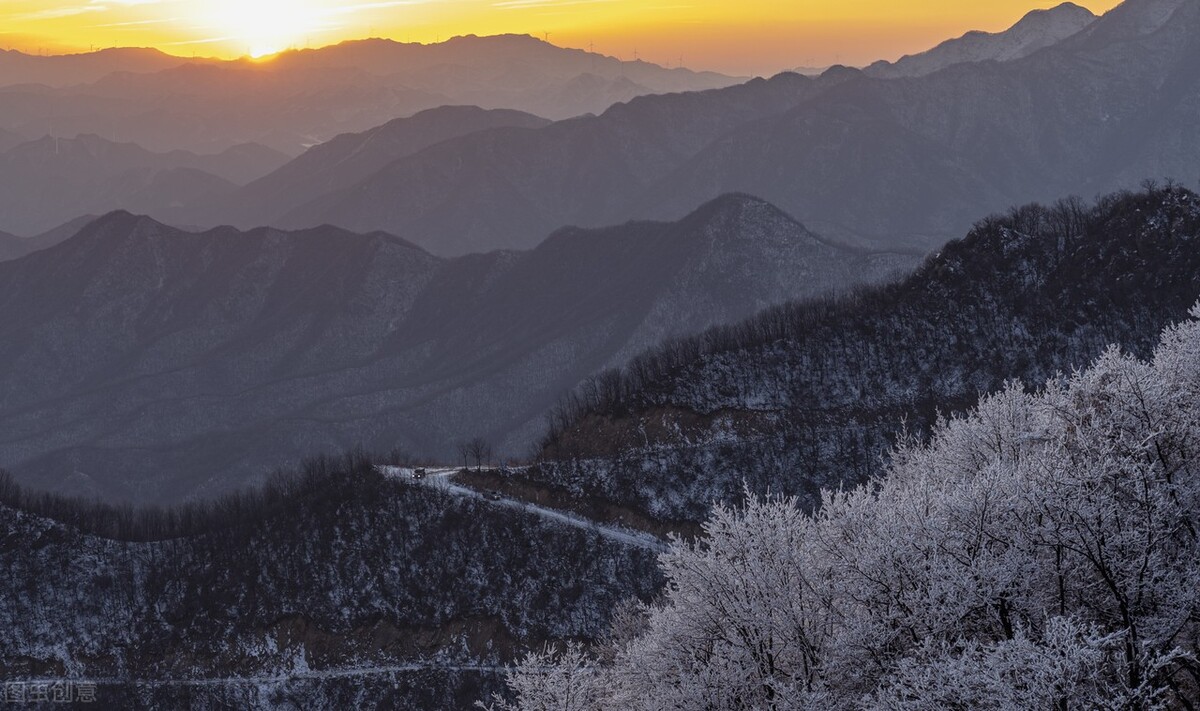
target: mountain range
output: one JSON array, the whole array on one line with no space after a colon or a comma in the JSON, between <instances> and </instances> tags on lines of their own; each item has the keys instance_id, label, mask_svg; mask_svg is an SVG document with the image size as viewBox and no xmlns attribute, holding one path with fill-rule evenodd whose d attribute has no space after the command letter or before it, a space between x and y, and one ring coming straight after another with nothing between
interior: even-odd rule
<instances>
[{"instance_id":1,"label":"mountain range","mask_svg":"<svg viewBox=\"0 0 1200 711\"><path fill-rule=\"evenodd\" d=\"M2 321L6 326L2 459L31 481L113 497L163 500L224 488L270 466L361 442L444 456L468 435L484 435L506 453L519 453L536 437L545 407L582 379L657 343L792 299L868 283L911 264L982 205L1006 203L1032 193L1129 183L1157 173L1181 174L1197 145L1188 112L1200 95L1191 60L1200 50L1200 6L1181 0L1130 0L1067 38L1020 59L961 63L923 77L883 80L841 67L814 79L788 74L722 89L638 98L593 116L554 122L516 111L447 106L333 139L288 164L271 150L247 145L210 157L179 151L161 155L94 136L28 142L0 154L7 231L30 235L115 202L144 206L173 225L238 224L199 232L123 212L93 223L62 244L67 227L32 242L4 238ZM279 57L279 71L315 71L312 62L383 67L405 48L389 43L361 43ZM503 38L485 46L522 55L532 39ZM686 217L623 223L641 211ZM779 210L749 194L771 196L801 211ZM786 215L826 226L820 239ZM151 485L149 471L172 471L173 481ZM231 186L272 166L277 169L241 188ZM177 71L225 71L228 67L185 65ZM49 210L34 193L53 196Z\"/></svg>"},{"instance_id":2,"label":"mountain range","mask_svg":"<svg viewBox=\"0 0 1200 711\"><path fill-rule=\"evenodd\" d=\"M613 104L645 94L713 88L739 83L740 79L639 62L625 62L598 54L561 48L527 36L506 35L487 37L466 36L431 45L366 39L319 49L289 51L265 61L239 60L224 62L173 57L151 50L115 50L63 57L36 57L8 51L0 60L0 128L35 137L53 131L58 135L98 134L116 142L134 140L149 150L215 153L241 143L260 143L293 155L342 133L361 131L437 106L463 104L519 110L558 119L602 111Z\"/></svg>"},{"instance_id":3,"label":"mountain range","mask_svg":"<svg viewBox=\"0 0 1200 711\"><path fill-rule=\"evenodd\" d=\"M1200 161L1200 1L1127 0L1100 18L1071 3L1031 13L1004 33L972 33L896 62L745 81L561 49L525 36L463 37L429 46L370 39L254 61L185 60L150 50L113 50L53 59L0 51L0 537L0 702L18 690L92 688L104 708L469 708L567 691L543 707L837 707L998 708L1048 707L1168 704L1200 695L1195 488L1178 485L1194 462L1200 350L1200 305L1200 195L1184 186Z\"/></svg>"},{"instance_id":4,"label":"mountain range","mask_svg":"<svg viewBox=\"0 0 1200 711\"><path fill-rule=\"evenodd\" d=\"M115 143L91 134L70 139L47 135L38 140L22 143L0 153L0 224L11 232L28 235L43 232L83 215L104 213L118 206L145 211L164 211L235 190L237 186L269 173L288 162L286 155L256 144L237 145L216 155L198 155L184 150L157 154L130 143Z\"/></svg>"},{"instance_id":5,"label":"mountain range","mask_svg":"<svg viewBox=\"0 0 1200 711\"><path fill-rule=\"evenodd\" d=\"M1194 109L1200 102L1200 84L1193 70L1200 52L1200 7L1187 0L1130 0L1065 39L1016 60L959 63L920 78L879 79L857 70L837 67L814 79L792 74L704 92L641 97L595 116L564 121L536 130L488 130L449 140L395 161L365 180L333 190L286 214L255 217L291 229L331 223L356 231L384 230L404 237L441 256L533 245L538 237L566 223L594 227L630 219L676 219L716 195L739 192L761 196L837 240L880 248L929 250L966 231L978 215L1034 200L1052 200L1067 194L1093 195L1136 184L1150 175L1188 180L1198 159ZM218 224L229 215L199 209L187 224Z\"/></svg>"},{"instance_id":6,"label":"mountain range","mask_svg":"<svg viewBox=\"0 0 1200 711\"><path fill-rule=\"evenodd\" d=\"M55 245L68 239L76 234L95 219L96 215L84 215L38 235L31 237L21 237L7 233L0 232L0 262L13 260Z\"/></svg>"},{"instance_id":7,"label":"mountain range","mask_svg":"<svg viewBox=\"0 0 1200 711\"><path fill-rule=\"evenodd\" d=\"M0 86L27 85L42 85L50 87L65 87L91 83L111 74L121 72L156 72L178 66L186 61L151 48L111 48L85 53L46 56L14 50L0 50Z\"/></svg>"},{"instance_id":8,"label":"mountain range","mask_svg":"<svg viewBox=\"0 0 1200 711\"><path fill-rule=\"evenodd\" d=\"M908 55L894 62L879 61L864 69L868 75L883 78L910 77L924 76L957 64L990 61L1009 61L1026 57L1037 51L1058 43L1076 34L1093 23L1098 18L1093 12L1068 1L1051 9L1031 11L1012 27L1002 32L994 33L974 31L955 39L948 40L929 50L916 55Z\"/></svg>"},{"instance_id":9,"label":"mountain range","mask_svg":"<svg viewBox=\"0 0 1200 711\"><path fill-rule=\"evenodd\" d=\"M635 360L619 374L601 375L547 441L542 461L528 469L462 473L442 484L416 481L411 469L361 454L314 460L297 473L275 478L260 490L184 507L135 511L25 491L0 472L1 600L0 675L21 679L68 674L92 680L108 703L120 706L278 707L296 702L331 708L371 702L401 708L466 708L501 686L500 673L529 650L568 640L592 643L604 655L664 588L656 540L619 526L649 522L695 534L695 521L714 499L737 499L744 491L800 494L803 505L814 505L817 487L851 483L880 471L879 449L907 422L919 429L943 409L960 409L1013 376L1031 385L1091 359L1111 343L1143 355L1155 344L1158 325L1180 319L1196 300L1200 197L1175 186L1106 197L1093 207L1066 200L1050 208L1028 206L982 221L966 239L952 243L905 280L878 289L794 304L694 338L677 340ZM711 225L715 216L772 210L761 202L734 195L704 209L696 218ZM158 319L183 320L196 305L177 299L131 320L149 334ZM111 215L94 227L142 229L173 241L192 240L130 215ZM347 284L309 272L284 280L315 283L319 291L341 291ZM572 517L537 502L581 503L596 519ZM343 236L411 251L415 249L390 236ZM70 570L70 586L41 583L51 570ZM549 240L559 249L582 237L576 230ZM298 290L275 289L285 300L312 298ZM274 235L300 252L301 235ZM132 316L134 303L124 299L109 306ZM228 232L242 250L255 237ZM473 478L504 491L464 487ZM574 285L568 268L554 293ZM343 330L342 348L358 344L352 333ZM1080 406L1100 410L1103 399Z\"/></svg>"},{"instance_id":10,"label":"mountain range","mask_svg":"<svg viewBox=\"0 0 1200 711\"><path fill-rule=\"evenodd\" d=\"M550 122L530 114L508 110L485 110L470 106L447 106L421 112L411 117L396 119L374 129L356 134L344 134L312 148L296 159L239 190L223 194L205 204L178 211L182 220L186 222L212 212L218 213L230 224L249 226L272 224L277 217L298 209L328 193L365 180L391 163L447 140L494 128L531 129L546 126ZM167 210L163 216L170 217L173 211Z\"/></svg>"},{"instance_id":11,"label":"mountain range","mask_svg":"<svg viewBox=\"0 0 1200 711\"><path fill-rule=\"evenodd\" d=\"M363 444L379 452L396 447L428 456L452 457L456 443L475 435L487 437L502 454L525 454L540 431L545 410L589 374L615 365L661 340L741 318L790 299L833 292L886 277L915 263L911 255L867 252L827 242L765 202L736 194L713 201L677 223L638 222L600 230L562 229L529 252L495 252L452 259L435 257L406 241L380 232L362 235L328 227L290 233L265 228L243 233L228 227L193 235L129 213L111 213L61 244L0 265L0 365L0 459L25 483L119 499L168 501L227 489L306 456Z\"/></svg>"},{"instance_id":12,"label":"mountain range","mask_svg":"<svg viewBox=\"0 0 1200 711\"><path fill-rule=\"evenodd\" d=\"M656 84L655 91L723 85L714 77L609 60L523 37L460 38L429 47L374 40L286 53L271 62L187 62L155 72L109 74L82 89L20 86L1 89L0 122L16 139L48 124L47 111L65 97L85 103L56 113L55 135L74 135L69 116L108 117L102 135L79 138L96 145L123 131L148 147L194 143L175 132L239 130L272 146L287 132L291 154L317 143L290 166L261 147L257 171L228 172L177 157L155 171L116 175L106 167L73 169L70 179L97 180L98 185L31 196L14 189L1 227L17 234L38 232L80 215L125 209L180 226L305 229L329 223L355 232L386 231L440 256L532 247L546 234L566 224L595 228L631 219L677 220L704 201L729 193L757 194L838 241L872 249L927 251L969 228L975 216L1018 203L1134 186L1149 175L1187 180L1197 158L1194 114L1200 95L1194 73L1200 12L1186 0L1129 0L1100 18L1070 4L1032 13L1005 33L969 35L891 65L875 64L864 72L838 66L813 79L792 74L722 88L647 96L614 105L600 114L550 123L525 113L450 107L410 115L419 109L459 103L434 85L453 77L463 101L494 105L464 86L514 92L553 84L594 63L613 77L680 77L680 84ZM60 178L47 163L25 166L19 160L8 172L30 173L29 185ZM145 101L157 104L141 118L110 113L146 109ZM43 139L7 149L20 151L47 144ZM326 107L337 105L343 121L330 120Z\"/></svg>"},{"instance_id":13,"label":"mountain range","mask_svg":"<svg viewBox=\"0 0 1200 711\"><path fill-rule=\"evenodd\" d=\"M690 155L737 126L778 113L823 83L783 74L771 80L757 80L725 90L644 98L615 106L600 117L588 117L558 122L537 130L502 128L477 132L442 142L394 161L363 180L331 190L284 215L261 213L254 216L256 222L276 225L389 223L395 232L437 254L451 256L502 248L530 248L544 235L566 224L597 226L628 220L627 207L656 179L665 178L683 156ZM231 216L203 204L183 218L190 223L229 222Z\"/></svg>"}]
</instances>

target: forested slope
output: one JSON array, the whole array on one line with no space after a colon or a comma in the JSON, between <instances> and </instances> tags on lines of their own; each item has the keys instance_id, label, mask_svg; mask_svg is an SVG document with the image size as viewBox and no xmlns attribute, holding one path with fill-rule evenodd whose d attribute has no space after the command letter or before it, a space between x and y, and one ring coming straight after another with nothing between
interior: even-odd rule
<instances>
[{"instance_id":1,"label":"forested slope","mask_svg":"<svg viewBox=\"0 0 1200 711\"><path fill-rule=\"evenodd\" d=\"M805 513L792 498L751 499L740 507L718 506L697 543L678 541L661 560L668 582L662 602L623 615L605 644L591 650L530 656L510 681L520 703L496 699L500 711L574 708L592 711L654 711L678 709L801 711L969 709L983 711L1086 708L1129 711L1193 709L1200 694L1200 486L1196 475L1200 434L1200 305L1186 322L1167 329L1150 362L1110 349L1087 368L1032 394L1015 385L986 398L970 413L939 424L928 444L902 446L882 477L854 490L825 492L819 512Z\"/></svg>"},{"instance_id":2,"label":"forested slope","mask_svg":"<svg viewBox=\"0 0 1200 711\"><path fill-rule=\"evenodd\" d=\"M0 675L7 680L63 678L98 681L98 697L115 707L231 704L235 707L276 705L301 691L308 707L336 708L351 692L358 701L412 708L465 708L481 689L495 688L497 669L521 651L554 639L593 639L604 630L612 610L628 596L650 597L660 584L653 552L624 546L595 533L380 474L366 456L351 456L339 461L316 460L298 477L280 478L262 490L171 511L117 509L20 491L7 477L0 477L0 564L7 573L0 585L0 621L6 632L0 640Z\"/></svg>"},{"instance_id":3,"label":"forested slope","mask_svg":"<svg viewBox=\"0 0 1200 711\"><path fill-rule=\"evenodd\" d=\"M847 298L800 302L770 311L748 321L669 344L589 382L555 412L535 477L543 485L637 507L660 519L694 523L704 519L713 501L737 499L745 482L754 492L799 493L812 506L821 487L861 481L879 471L883 456L905 426L918 432L932 423L938 412L964 409L1013 378L1033 386L1088 363L1112 343L1146 356L1163 326L1184 316L1200 294L1200 198L1186 189L1154 187L1139 194L1112 194L1091 207L1070 199L1050 208L1028 206L980 222L966 239L949 244L908 279Z\"/></svg>"}]
</instances>

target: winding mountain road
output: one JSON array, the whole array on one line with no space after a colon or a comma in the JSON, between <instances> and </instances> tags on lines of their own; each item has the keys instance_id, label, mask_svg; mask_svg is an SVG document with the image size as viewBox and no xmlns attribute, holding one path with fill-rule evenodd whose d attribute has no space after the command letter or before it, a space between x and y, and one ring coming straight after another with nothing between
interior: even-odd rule
<instances>
[{"instance_id":1,"label":"winding mountain road","mask_svg":"<svg viewBox=\"0 0 1200 711\"><path fill-rule=\"evenodd\" d=\"M490 497L476 490L454 482L453 477L459 470L455 468L429 468L424 479L416 479L412 468L385 466L379 470L389 476L408 478L424 485L433 486L460 497L478 499L493 505L527 512L558 523L594 533L629 546L656 551L666 551L667 543L652 534L601 524L582 517L517 499L502 496Z\"/></svg>"}]
</instances>

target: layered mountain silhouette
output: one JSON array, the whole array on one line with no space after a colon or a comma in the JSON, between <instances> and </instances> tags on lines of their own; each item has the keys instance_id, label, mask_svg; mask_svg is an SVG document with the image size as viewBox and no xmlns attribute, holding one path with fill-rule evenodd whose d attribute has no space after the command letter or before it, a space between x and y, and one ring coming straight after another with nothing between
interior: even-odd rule
<instances>
[{"instance_id":1,"label":"layered mountain silhouette","mask_svg":"<svg viewBox=\"0 0 1200 711\"><path fill-rule=\"evenodd\" d=\"M928 51L919 54L906 56L894 62L880 61L865 68L867 74L881 78L912 77L927 75L957 64L987 61L1008 61L1023 58L1076 34L1094 22L1097 18L1092 12L1071 2L1046 10L1033 10L1012 27L1002 32L994 33L975 31L958 38L949 40Z\"/></svg>"},{"instance_id":2,"label":"layered mountain silhouette","mask_svg":"<svg viewBox=\"0 0 1200 711\"><path fill-rule=\"evenodd\" d=\"M19 258L40 250L48 248L67 240L96 219L96 215L85 215L70 221L50 230L32 237L23 238L7 233L0 232L0 261L7 261Z\"/></svg>"},{"instance_id":3,"label":"layered mountain silhouette","mask_svg":"<svg viewBox=\"0 0 1200 711\"><path fill-rule=\"evenodd\" d=\"M242 60L227 62L170 57L153 51L127 50L60 57L35 57L9 52L0 59L0 127L30 135L42 135L52 123L60 135L92 133L123 141L133 140L153 151L182 149L211 154L240 143L260 143L296 156L306 148L343 133L363 131L393 119L443 105L468 105L519 110L556 119L597 112L638 95L725 87L742 80L715 74L665 68L645 62L626 62L598 54L561 48L527 36L506 35L487 37L464 36L433 45L366 39L319 49L289 51L267 61Z\"/></svg>"},{"instance_id":4,"label":"layered mountain silhouette","mask_svg":"<svg viewBox=\"0 0 1200 711\"><path fill-rule=\"evenodd\" d=\"M664 521L693 526L707 518L712 501L737 501L746 486L756 492L799 496L806 507L819 505L820 490L858 483L879 473L886 454L903 433L920 434L942 413L965 410L1015 378L1032 388L1089 363L1112 344L1146 358L1163 328L1185 319L1199 296L1200 196L1181 188L1156 188L1148 193L1107 196L1091 209L1074 200L1046 208L1031 205L981 222L966 239L950 243L904 281L837 300L801 303L769 311L749 321L665 346L632 361L618 377L608 376L601 387L586 388L558 413L534 479L550 488L643 511Z\"/></svg>"},{"instance_id":5,"label":"layered mountain silhouette","mask_svg":"<svg viewBox=\"0 0 1200 711\"><path fill-rule=\"evenodd\" d=\"M812 551L699 545L693 557L713 574L677 576L665 534L704 535L715 504L785 496L812 512L825 494L884 474L898 440L926 441L935 422L999 390L1055 383L1113 346L1145 358L1168 325L1195 316L1200 287L1200 196L1190 190L1200 159L1200 1L1128 0L1101 18L1071 3L1032 13L1001 34L971 33L897 62L745 81L558 48L526 36L464 37L429 46L370 39L256 61L185 60L148 49L51 58L0 51L0 542L0 681L94 680L104 707L466 708L504 688L505 675L530 651L581 643L600 665L630 650L669 580L717 584L730 555L784 570ZM990 593L958 611L1003 623L973 647L953 624L897 665L944 690L1015 707L1007 678L1032 670L1061 694L1087 700L1090 662L1041 615L1024 615ZM786 706L797 679L782 673L769 645L708 644L761 662L763 698ZM903 566L888 566L877 620L903 623ZM1124 645L1131 698L1150 687L1138 649ZM717 629L739 624L655 616L656 630ZM1040 461L1041 437L1017 436L1022 449L1013 472ZM803 521L744 511L795 541ZM1013 674L960 685L1000 656ZM1083 645L1119 659L1126 634ZM863 686L842 705L886 703ZM833 648L799 650L807 661L846 657ZM1141 450L1115 453L1116 466L1142 466ZM1103 397L1086 398L1079 416L1108 407ZM973 437L987 428L963 427L945 436ZM1196 685L1177 675L1179 699ZM711 705L744 703L728 692Z\"/></svg>"},{"instance_id":6,"label":"layered mountain silhouette","mask_svg":"<svg viewBox=\"0 0 1200 711\"><path fill-rule=\"evenodd\" d=\"M788 73L769 80L757 80L725 90L646 97L614 107L601 116L559 122L535 131L491 130L449 140L392 163L362 182L327 194L269 222L279 225L384 223L436 254L457 255L499 248L530 248L540 236L568 223L597 226L625 221L649 187L668 177L683 160L739 126L774 115L835 80L812 80ZM717 197L717 192L692 205Z\"/></svg>"},{"instance_id":7,"label":"layered mountain silhouette","mask_svg":"<svg viewBox=\"0 0 1200 711\"><path fill-rule=\"evenodd\" d=\"M473 106L433 108L409 118L397 119L377 128L358 134L346 134L314 147L292 162L229 195L223 195L213 204L202 204L184 212L184 221L203 221L206 214L220 214L224 221L237 225L269 224L275 219L329 193L365 180L394 161L411 155L443 141L492 128L540 128L550 122L533 115L509 110L484 110Z\"/></svg>"},{"instance_id":8,"label":"layered mountain silhouette","mask_svg":"<svg viewBox=\"0 0 1200 711\"><path fill-rule=\"evenodd\" d=\"M696 72L683 68L670 69L643 61L626 61L581 50L561 48L530 36L514 34L482 37L469 35L430 45L410 44L377 39L343 43L329 48L285 53L276 60L279 70L305 70L349 67L380 76L389 76L413 88L453 98L457 102L488 108L516 108L557 120L605 109L617 100L627 101L638 95L709 89L737 83L733 78L711 72ZM523 106L513 105L513 98L520 96Z\"/></svg>"},{"instance_id":9,"label":"layered mountain silhouette","mask_svg":"<svg viewBox=\"0 0 1200 711\"><path fill-rule=\"evenodd\" d=\"M44 85L50 87L65 87L91 83L111 74L119 72L156 72L178 66L186 60L149 48L111 48L92 52L49 56L36 55L14 50L0 50L0 86L23 85Z\"/></svg>"},{"instance_id":10,"label":"layered mountain silhouette","mask_svg":"<svg viewBox=\"0 0 1200 711\"><path fill-rule=\"evenodd\" d=\"M709 92L643 97L597 116L558 123L536 131L487 131L448 141L394 162L366 180L314 200L272 222L291 228L330 223L358 231L382 230L402 234L435 253L450 255L496 248L528 248L534 238L564 224L599 226L630 218L676 219L701 202L731 191L760 195L811 223L821 233L866 245L930 249L966 231L978 215L1035 199L1048 200L1072 193L1090 196L1119 187L1133 187L1149 175L1190 180L1200 156L1193 110L1200 99L1195 63L1200 52L1200 7L1185 0L1130 0L1063 41L1009 62L963 62L924 77L882 80L856 70L835 67L816 80L789 74Z\"/></svg>"},{"instance_id":11,"label":"layered mountain silhouette","mask_svg":"<svg viewBox=\"0 0 1200 711\"><path fill-rule=\"evenodd\" d=\"M20 144L0 154L0 226L19 234L37 234L87 213L103 213L118 207L146 211L178 209L197 200L233 191L238 185L267 174L288 161L285 155L259 145L238 145L215 155L198 155L184 151L153 153L135 144L115 143L92 134L70 139L51 136Z\"/></svg>"},{"instance_id":12,"label":"layered mountain silhouette","mask_svg":"<svg viewBox=\"0 0 1200 711\"><path fill-rule=\"evenodd\" d=\"M0 403L0 459L24 480L38 485L117 498L165 500L220 490L307 455L362 445L448 456L467 435L487 436L502 452L526 453L548 407L583 378L666 338L746 316L772 304L877 280L915 261L903 255L872 254L826 242L768 204L745 196L726 196L677 223L634 223L602 230L562 229L531 252L497 252L446 261L383 232L363 235L327 227L292 233L263 229L242 233L228 227L193 235L129 213L111 213L60 245L0 265Z\"/></svg>"}]
</instances>

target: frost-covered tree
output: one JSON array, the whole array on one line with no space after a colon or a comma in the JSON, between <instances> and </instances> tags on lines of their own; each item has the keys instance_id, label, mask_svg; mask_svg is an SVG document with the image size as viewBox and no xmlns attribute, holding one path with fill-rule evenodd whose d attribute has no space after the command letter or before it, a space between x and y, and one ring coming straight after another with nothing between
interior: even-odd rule
<instances>
[{"instance_id":1,"label":"frost-covered tree","mask_svg":"<svg viewBox=\"0 0 1200 711\"><path fill-rule=\"evenodd\" d=\"M558 654L549 649L528 655L513 671L509 685L520 700L520 705L516 706L502 698L495 698L491 704L478 703L477 706L488 711L585 711L598 707L604 700L604 690L600 688L601 676L591 665L590 659L578 645L572 644Z\"/></svg>"},{"instance_id":2,"label":"frost-covered tree","mask_svg":"<svg viewBox=\"0 0 1200 711\"><path fill-rule=\"evenodd\" d=\"M1200 322L1169 329L1149 364L1111 350L1087 370L1053 382L1034 395L1015 384L984 401L968 416L940 423L928 443L899 446L884 478L851 491L826 493L818 513L803 514L792 499L749 500L740 508L718 506L697 543L676 542L660 561L669 582L661 603L649 611L641 632L594 664L572 649L556 667L542 656L511 677L519 709L543 708L570 688L587 690L570 708L607 709L831 709L1196 708L1200 701Z\"/></svg>"}]
</instances>

